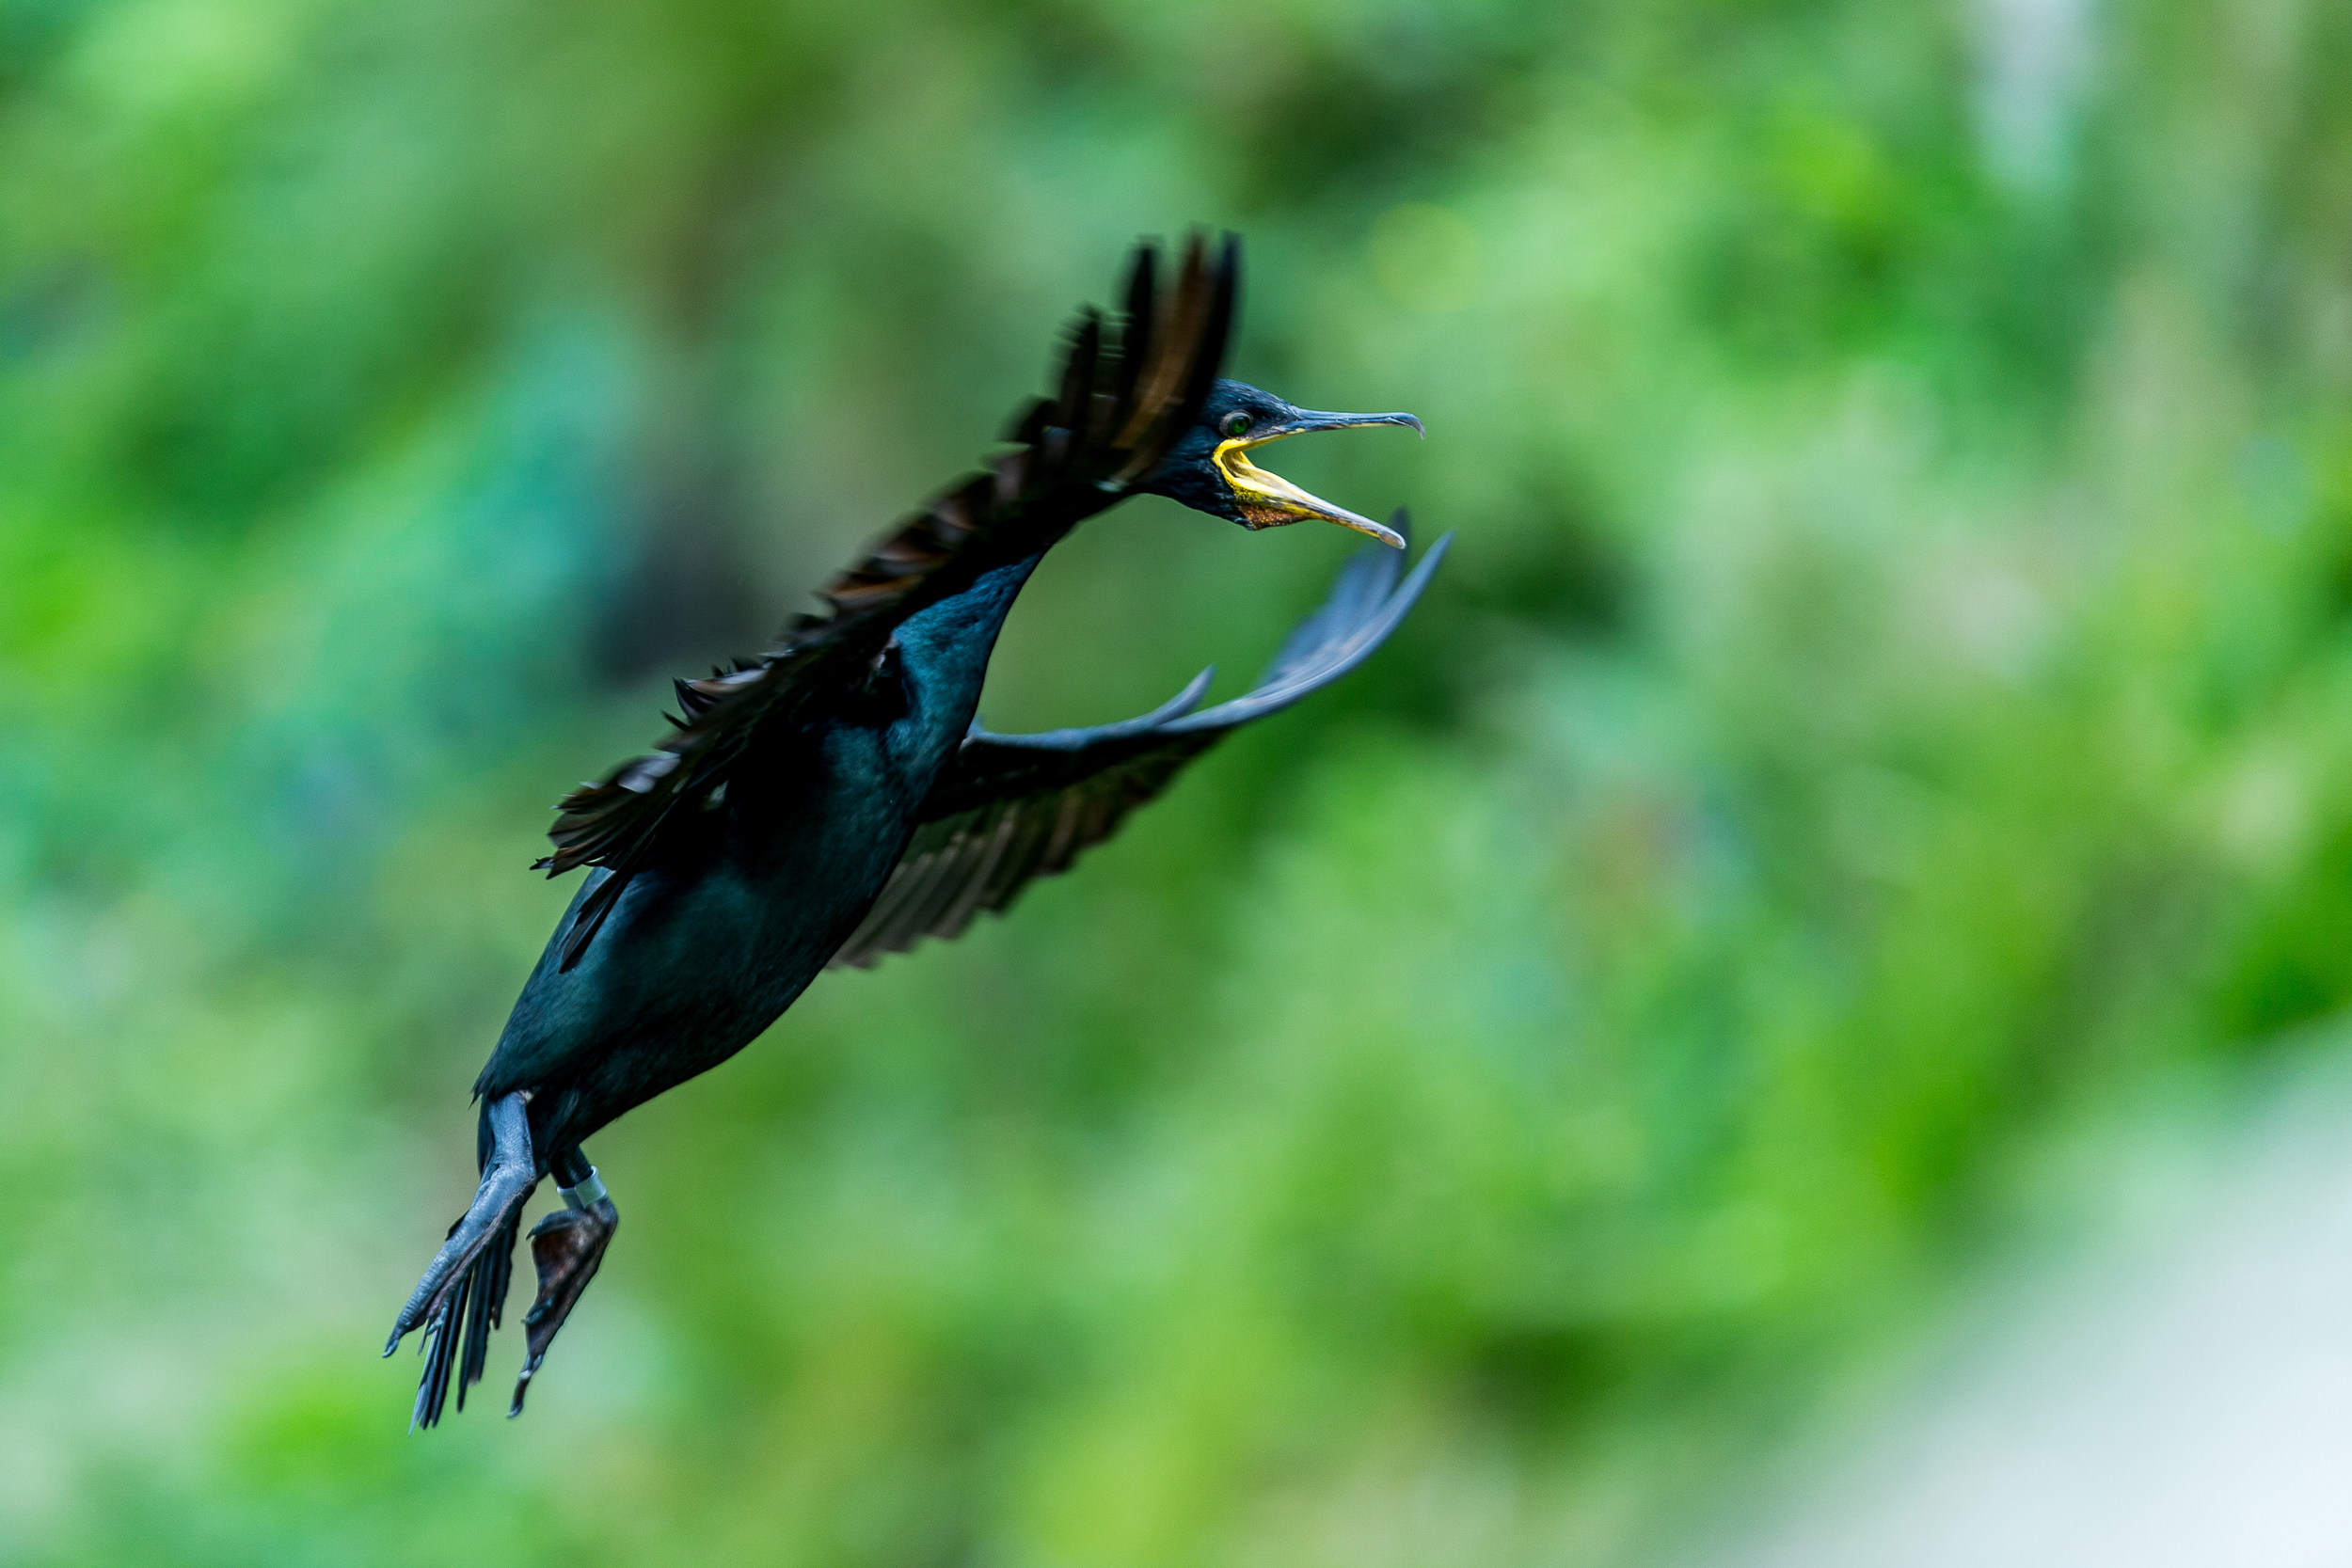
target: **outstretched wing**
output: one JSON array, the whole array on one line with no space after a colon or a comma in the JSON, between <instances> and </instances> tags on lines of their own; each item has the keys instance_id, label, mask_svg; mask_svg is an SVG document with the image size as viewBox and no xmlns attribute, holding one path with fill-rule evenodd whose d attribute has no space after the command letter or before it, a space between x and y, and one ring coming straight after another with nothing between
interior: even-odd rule
<instances>
[{"instance_id":1,"label":"outstretched wing","mask_svg":"<svg viewBox=\"0 0 2352 1568\"><path fill-rule=\"evenodd\" d=\"M1204 235L1193 234L1173 289L1159 288L1157 246L1139 244L1131 260L1124 312L1113 335L1090 308L1070 329L1057 395L1027 405L1007 435L1011 448L871 546L865 556L819 593L827 611L800 617L763 657L707 678L675 683L681 713L652 753L631 759L564 797L549 834L556 851L536 863L555 876L583 865L607 865L613 873L584 904L564 942L562 968L577 962L635 871L657 856L664 829L683 803L710 796L759 730L819 713L827 695L852 691L897 626L927 606L961 591L990 568L1041 548L1150 476L1192 422L1219 370L1233 319L1238 283L1238 240L1229 233L1213 260Z\"/></svg>"},{"instance_id":2,"label":"outstretched wing","mask_svg":"<svg viewBox=\"0 0 2352 1568\"><path fill-rule=\"evenodd\" d=\"M1030 879L1065 871L1083 850L1108 838L1132 810L1156 797L1188 763L1235 728L1280 709L1344 674L1375 650L1409 610L1447 549L1451 535L1437 541L1400 586L1402 552L1368 545L1343 570L1327 603L1296 627L1256 687L1245 696L1196 713L1212 673L1205 671L1167 705L1136 719L1114 724L1025 735L996 735L975 727L927 799L910 847L866 919L830 962L866 968L885 953L908 950L924 936L959 936L979 911L1002 911ZM1391 520L1401 533L1409 526L1402 510Z\"/></svg>"}]
</instances>

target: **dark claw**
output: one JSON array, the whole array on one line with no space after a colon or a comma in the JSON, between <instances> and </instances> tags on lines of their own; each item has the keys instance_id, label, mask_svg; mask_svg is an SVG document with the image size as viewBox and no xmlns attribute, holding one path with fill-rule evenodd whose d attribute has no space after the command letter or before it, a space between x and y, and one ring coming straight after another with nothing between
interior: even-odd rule
<instances>
[{"instance_id":1,"label":"dark claw","mask_svg":"<svg viewBox=\"0 0 2352 1568\"><path fill-rule=\"evenodd\" d=\"M529 1235L538 1281L536 1299L522 1320L527 1333L527 1357L517 1380L508 1416L512 1418L521 1414L529 1384L544 1360L546 1353L596 1274L617 1226L617 1210L608 1196L585 1210L564 1209L546 1215Z\"/></svg>"}]
</instances>

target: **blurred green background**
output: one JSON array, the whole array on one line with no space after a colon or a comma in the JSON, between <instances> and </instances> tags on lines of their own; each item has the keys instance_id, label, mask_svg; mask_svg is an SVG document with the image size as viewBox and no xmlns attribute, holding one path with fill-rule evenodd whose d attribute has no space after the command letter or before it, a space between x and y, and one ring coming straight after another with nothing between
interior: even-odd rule
<instances>
[{"instance_id":1,"label":"blurred green background","mask_svg":"<svg viewBox=\"0 0 2352 1568\"><path fill-rule=\"evenodd\" d=\"M36 1564L1614 1565L1662 1551L2013 1238L2084 1132L2153 1101L2226 1101L2352 978L2352 13L2320 0L2048 0L814 5L713 0L0 0L0 1560ZM403 1433L416 1363L373 1352L472 1179L468 1085L570 887L528 875L554 795L650 738L666 677L756 644L851 547L968 463L1041 378L1068 310L1108 296L1126 243L1200 221L1248 235L1248 319L1232 371L1308 405L1418 411L1426 444L1362 434L1284 449L1286 473L1348 505L1461 533L1429 600L1373 665L1215 755L1112 845L961 942L824 980L755 1049L595 1140L628 1223L517 1424L497 1418L520 1346L501 1335L485 1402L429 1436ZM1354 542L1332 529L1251 536L1151 500L1094 522L1051 560L1008 631L984 711L1002 729L1122 718L1216 658L1235 689Z\"/></svg>"}]
</instances>

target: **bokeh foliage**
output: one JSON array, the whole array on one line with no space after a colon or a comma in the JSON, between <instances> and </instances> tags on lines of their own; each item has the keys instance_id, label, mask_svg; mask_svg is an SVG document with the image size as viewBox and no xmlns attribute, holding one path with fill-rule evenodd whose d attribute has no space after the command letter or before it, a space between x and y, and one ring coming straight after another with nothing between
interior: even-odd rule
<instances>
[{"instance_id":1,"label":"bokeh foliage","mask_svg":"<svg viewBox=\"0 0 2352 1568\"><path fill-rule=\"evenodd\" d=\"M2189 1070L2220 1086L2352 986L2352 22L2323 1L2058 0L1106 5L7 0L0 7L0 1560L31 1563L1481 1563L1629 1561L1670 1539L1867 1345L1916 1320L1980 1247L2050 1130ZM1429 603L1373 667L1221 752L1117 843L964 942L825 981L757 1048L596 1140L628 1223L518 1425L481 1407L427 1438L402 1434L411 1367L369 1353L470 1180L466 1086L567 891L524 874L553 793L644 740L662 675L748 646L860 538L959 469L1037 378L1068 308L1104 295L1125 242L1198 220L1247 232L1250 308L1236 372L1310 405L1416 409L1428 443L1338 436L1283 467L1362 511L1406 499L1461 543ZM1347 546L1304 530L1252 538L1147 502L1093 525L1051 562L1008 635L987 707L1000 728L1110 719L1158 701L1207 657L1251 668Z\"/></svg>"}]
</instances>

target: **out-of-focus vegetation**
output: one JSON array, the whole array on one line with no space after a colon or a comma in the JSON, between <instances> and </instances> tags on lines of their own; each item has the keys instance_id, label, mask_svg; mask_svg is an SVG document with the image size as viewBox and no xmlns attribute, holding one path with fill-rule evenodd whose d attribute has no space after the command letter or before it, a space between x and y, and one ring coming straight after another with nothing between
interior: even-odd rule
<instances>
[{"instance_id":1,"label":"out-of-focus vegetation","mask_svg":"<svg viewBox=\"0 0 2352 1568\"><path fill-rule=\"evenodd\" d=\"M1627 1562L1658 1545L1978 1254L2053 1131L2183 1075L2217 1086L2352 985L2352 20L2324 0L1803 3L773 5L596 0L10 0L0 8L0 1560L31 1563L1470 1564ZM1111 847L963 942L822 981L766 1041L596 1140L628 1223L519 1424L496 1418L519 1345L510 1326L475 1409L429 1437L402 1433L414 1364L372 1350L471 1180L467 1085L565 895L525 873L554 793L646 739L666 674L754 644L831 565L980 450L1134 235L1199 220L1248 233L1250 298L1236 372L1310 405L1416 409L1426 445L1366 435L1284 449L1288 472L1361 511L1406 499L1461 546L1424 609L1372 667L1218 754ZM1209 657L1252 669L1349 546L1334 530L1253 536L1148 502L1094 523L1050 562L1006 639L987 712L999 727L1099 721L1148 706Z\"/></svg>"}]
</instances>

